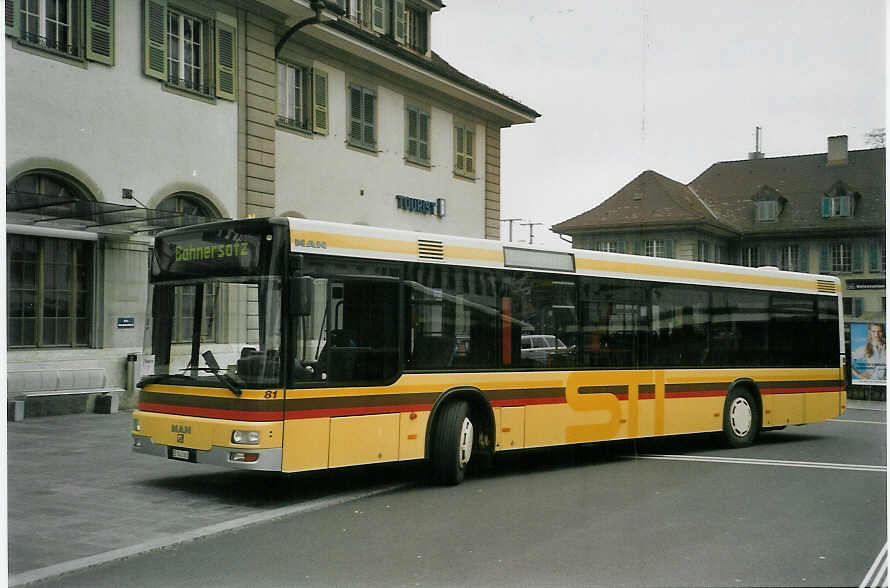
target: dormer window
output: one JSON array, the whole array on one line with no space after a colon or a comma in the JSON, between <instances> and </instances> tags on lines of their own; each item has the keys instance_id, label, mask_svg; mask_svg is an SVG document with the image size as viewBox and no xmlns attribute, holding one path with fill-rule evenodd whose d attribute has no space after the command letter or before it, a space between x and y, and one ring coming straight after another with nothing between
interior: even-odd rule
<instances>
[{"instance_id":1,"label":"dormer window","mask_svg":"<svg viewBox=\"0 0 890 588\"><path fill-rule=\"evenodd\" d=\"M407 20L406 39L406 45L418 53L425 54L428 49L428 13L427 11L409 6L406 11Z\"/></svg>"},{"instance_id":2,"label":"dormer window","mask_svg":"<svg viewBox=\"0 0 890 588\"><path fill-rule=\"evenodd\" d=\"M821 204L821 215L823 218L838 217L852 217L855 211L855 201L858 194L854 192L842 182L838 182L823 196Z\"/></svg>"},{"instance_id":3,"label":"dormer window","mask_svg":"<svg viewBox=\"0 0 890 588\"><path fill-rule=\"evenodd\" d=\"M787 201L779 192L768 186L764 185L760 189L752 198L755 205L755 222L776 222Z\"/></svg>"},{"instance_id":4,"label":"dormer window","mask_svg":"<svg viewBox=\"0 0 890 588\"><path fill-rule=\"evenodd\" d=\"M755 215L755 222L769 222L777 220L778 212L777 201L761 201L755 203L756 208Z\"/></svg>"}]
</instances>

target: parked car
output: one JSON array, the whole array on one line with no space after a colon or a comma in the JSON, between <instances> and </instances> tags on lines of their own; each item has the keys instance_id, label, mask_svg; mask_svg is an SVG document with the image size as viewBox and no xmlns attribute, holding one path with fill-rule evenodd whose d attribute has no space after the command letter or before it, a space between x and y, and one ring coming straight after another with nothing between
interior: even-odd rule
<instances>
[{"instance_id":1,"label":"parked car","mask_svg":"<svg viewBox=\"0 0 890 588\"><path fill-rule=\"evenodd\" d=\"M521 336L521 357L523 364L527 365L542 366L549 366L570 355L571 351L559 338L554 335L541 335L529 334Z\"/></svg>"}]
</instances>

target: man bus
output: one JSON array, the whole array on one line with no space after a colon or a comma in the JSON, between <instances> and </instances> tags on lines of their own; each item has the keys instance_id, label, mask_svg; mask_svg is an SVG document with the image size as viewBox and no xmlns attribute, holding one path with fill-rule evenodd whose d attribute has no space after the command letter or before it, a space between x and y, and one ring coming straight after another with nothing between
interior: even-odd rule
<instances>
[{"instance_id":1,"label":"man bus","mask_svg":"<svg viewBox=\"0 0 890 588\"><path fill-rule=\"evenodd\" d=\"M734 447L749 446L761 430L828 420L845 410L840 285L834 277L589 251L552 251L492 241L286 218L218 222L159 233L152 253L144 370L133 429L134 451L170 459L248 469L293 472L383 462L427 460L440 483L459 484L470 462L486 463L496 451L716 431ZM522 352L522 340L531 335L552 336L565 344L539 358Z\"/></svg>"}]
</instances>

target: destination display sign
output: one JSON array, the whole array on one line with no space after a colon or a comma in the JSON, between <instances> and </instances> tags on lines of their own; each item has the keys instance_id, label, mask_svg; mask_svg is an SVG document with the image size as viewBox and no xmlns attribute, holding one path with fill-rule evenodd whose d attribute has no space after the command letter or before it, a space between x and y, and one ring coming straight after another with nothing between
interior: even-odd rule
<instances>
[{"instance_id":1,"label":"destination display sign","mask_svg":"<svg viewBox=\"0 0 890 588\"><path fill-rule=\"evenodd\" d=\"M249 275L257 273L261 256L262 235L237 232L230 228L172 235L156 239L152 273L155 278L163 274L166 278L214 276L221 275Z\"/></svg>"}]
</instances>

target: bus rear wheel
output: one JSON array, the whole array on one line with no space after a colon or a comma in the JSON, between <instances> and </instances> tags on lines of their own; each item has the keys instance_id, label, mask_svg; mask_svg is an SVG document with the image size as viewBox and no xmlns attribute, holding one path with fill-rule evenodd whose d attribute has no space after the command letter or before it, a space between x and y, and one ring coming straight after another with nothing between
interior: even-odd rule
<instances>
[{"instance_id":1,"label":"bus rear wheel","mask_svg":"<svg viewBox=\"0 0 890 588\"><path fill-rule=\"evenodd\" d=\"M738 388L731 391L725 402L723 420L723 431L725 440L731 447L738 448L750 446L753 442L760 428L760 415L757 404L752 393L748 389Z\"/></svg>"},{"instance_id":2,"label":"bus rear wheel","mask_svg":"<svg viewBox=\"0 0 890 588\"><path fill-rule=\"evenodd\" d=\"M472 456L474 440L474 426L470 417L469 404L464 401L455 401L444 406L437 420L432 447L431 463L434 477L438 482L448 485L458 485L463 480L467 466Z\"/></svg>"}]
</instances>

